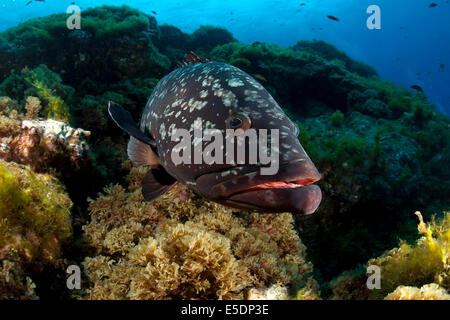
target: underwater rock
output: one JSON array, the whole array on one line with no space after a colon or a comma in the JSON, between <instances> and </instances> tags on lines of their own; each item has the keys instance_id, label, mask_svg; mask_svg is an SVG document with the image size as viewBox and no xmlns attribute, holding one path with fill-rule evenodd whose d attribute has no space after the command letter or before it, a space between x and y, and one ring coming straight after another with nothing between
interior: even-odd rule
<instances>
[{"instance_id":1,"label":"underwater rock","mask_svg":"<svg viewBox=\"0 0 450 320\"><path fill-rule=\"evenodd\" d=\"M94 250L94 255L85 259L84 264L86 274L89 279L89 287L86 298L97 299L243 299L248 289L267 287L278 283L296 291L310 284L312 265L305 260L305 249L293 228L292 214L273 215L235 211L204 199L182 186L177 186L165 195L149 203L144 202L139 187L139 182L146 171L139 168L134 168L129 177L131 188L128 192L118 185L110 187L96 200L90 200L91 223L83 227L86 244Z\"/></svg>"},{"instance_id":2,"label":"underwater rock","mask_svg":"<svg viewBox=\"0 0 450 320\"><path fill-rule=\"evenodd\" d=\"M190 35L188 39L188 45L191 49L199 52L200 53L208 52L217 46L222 45L227 43L238 42L229 31L224 28L220 27L212 26L208 25L206 26L201 26Z\"/></svg>"},{"instance_id":3,"label":"underwater rock","mask_svg":"<svg viewBox=\"0 0 450 320\"><path fill-rule=\"evenodd\" d=\"M45 64L52 70L60 74L66 84L79 85L84 79L88 78L105 83L109 83L126 79L141 77L161 77L169 70L170 62L165 56L161 55L153 43L153 39L157 36L158 30L155 18L135 9L125 6L118 7L108 6L102 7L90 8L83 11L83 28L79 30L68 30L66 24L67 14L58 14L29 20L0 34L0 56L5 58L0 67L0 82L9 74L11 69L20 70L26 66L33 68L40 64Z\"/></svg>"},{"instance_id":4,"label":"underwater rock","mask_svg":"<svg viewBox=\"0 0 450 320\"><path fill-rule=\"evenodd\" d=\"M365 266L361 266L361 267L354 270L345 271L338 277L334 279L328 283L329 288L331 291L331 300L368 300L370 295L370 291L367 286L367 277L366 273Z\"/></svg>"},{"instance_id":5,"label":"underwater rock","mask_svg":"<svg viewBox=\"0 0 450 320\"><path fill-rule=\"evenodd\" d=\"M250 289L250 290L247 297L248 300L287 300L288 298L288 294L286 288L283 287L278 285L274 285L269 288L265 288L261 289L254 288Z\"/></svg>"},{"instance_id":6,"label":"underwater rock","mask_svg":"<svg viewBox=\"0 0 450 320\"><path fill-rule=\"evenodd\" d=\"M305 230L302 239L310 251L316 271L320 270L329 281L338 274L332 270L348 270L396 245L398 237L414 240L409 231L415 227L414 217L407 213L421 207L428 218L434 212L441 212L449 207L448 196L443 194L450 191L447 179L450 169L442 160L449 158L450 144L449 119L444 115L437 113L424 123L422 129L414 122L412 113L404 113L396 119L383 90L389 91L393 98L404 91L376 81L373 85L385 88L360 91L363 102L374 98L383 99L384 106L392 111L392 116L375 117L372 113L355 111L354 105L346 110L341 111L344 116L339 126L333 125L333 112L317 116L304 118L300 123L300 140L324 177L319 184L323 192L323 200L316 215L296 220L299 230ZM422 97L411 95L411 104L426 105ZM350 90L350 96L356 97L355 92Z\"/></svg>"},{"instance_id":7,"label":"underwater rock","mask_svg":"<svg viewBox=\"0 0 450 320\"><path fill-rule=\"evenodd\" d=\"M33 299L37 298L34 290L35 286L31 279L38 277L43 269L48 266L54 268L61 264L61 246L68 241L71 236L71 211L72 203L63 186L53 176L33 173L30 168L11 162L6 162L0 159L0 295L0 299Z\"/></svg>"},{"instance_id":8,"label":"underwater rock","mask_svg":"<svg viewBox=\"0 0 450 320\"><path fill-rule=\"evenodd\" d=\"M14 161L18 163L30 165L35 172L46 172L52 168L67 175L71 171L78 171L82 166L86 166L91 160L88 153L88 146L85 139L90 136L90 132L82 129L75 129L62 122L57 121L51 120L25 120L21 121L19 132L8 137L3 137L0 149L0 157L8 161ZM16 125L20 124L17 120Z\"/></svg>"},{"instance_id":9,"label":"underwater rock","mask_svg":"<svg viewBox=\"0 0 450 320\"><path fill-rule=\"evenodd\" d=\"M305 107L305 103L309 100L317 101L326 105L331 109L345 109L348 91L357 90L363 90L362 83L357 79L357 75L347 70L344 64L336 60L327 60L318 54L311 52L302 52L277 46L272 44L250 45L239 43L229 43L215 47L210 53L209 58L216 61L226 62L231 64L235 63L245 71L250 74L263 76L260 81L283 107L289 109L295 117L308 117L313 109Z\"/></svg>"},{"instance_id":10,"label":"underwater rock","mask_svg":"<svg viewBox=\"0 0 450 320\"><path fill-rule=\"evenodd\" d=\"M37 300L38 298L35 292L35 288L36 286L31 279L31 278L25 275L19 262L11 261L0 257L0 300Z\"/></svg>"},{"instance_id":11,"label":"underwater rock","mask_svg":"<svg viewBox=\"0 0 450 320\"><path fill-rule=\"evenodd\" d=\"M33 173L28 167L11 162L6 162L0 159L0 195L2 200L0 204L0 249L3 258L7 255L4 250L17 252L28 261L39 261L52 262L58 255L61 243L69 238L71 234L71 227L70 210L73 203L65 192L65 188L53 177L49 175Z\"/></svg>"},{"instance_id":12,"label":"underwater rock","mask_svg":"<svg viewBox=\"0 0 450 320\"><path fill-rule=\"evenodd\" d=\"M324 41L320 40L301 40L291 47L294 50L302 52L312 52L318 54L327 60L332 60L336 59L341 60L349 71L354 72L362 76L367 77L377 76L376 70L372 67L366 64L356 61L352 59L347 55L332 45Z\"/></svg>"},{"instance_id":13,"label":"underwater rock","mask_svg":"<svg viewBox=\"0 0 450 320\"><path fill-rule=\"evenodd\" d=\"M445 289L434 283L425 285L420 288L404 286L399 286L396 290L385 297L385 300L450 300L450 295Z\"/></svg>"}]
</instances>

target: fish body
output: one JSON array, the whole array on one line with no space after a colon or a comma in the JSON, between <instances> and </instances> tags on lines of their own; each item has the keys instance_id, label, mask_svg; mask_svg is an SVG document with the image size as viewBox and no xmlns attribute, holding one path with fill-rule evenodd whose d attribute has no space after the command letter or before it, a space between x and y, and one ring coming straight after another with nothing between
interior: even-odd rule
<instances>
[{"instance_id":1,"label":"fish body","mask_svg":"<svg viewBox=\"0 0 450 320\"><path fill-rule=\"evenodd\" d=\"M319 187L311 184L320 179L320 175L298 140L296 133L298 129L263 86L251 76L238 68L224 63L199 61L199 63L186 63L160 80L150 96L142 114L139 128L133 127L131 115L120 106L110 103L109 112L118 125L132 135L128 148L128 153L132 161L139 165L153 165L143 182L143 192L145 200L152 200L167 191L177 182L181 182L198 193L209 199L232 207L258 210L264 212L283 212L288 211L300 214L310 214L316 210L321 200L321 192ZM196 135L207 130L212 130L226 138L227 130L235 129L234 124L245 132L251 129L256 131L265 129L271 142L278 138L278 146L271 148L271 154L279 154L271 164L262 164L259 157L257 162L251 162L251 152L247 152L244 161L226 158L232 153L236 156L238 143L230 146L223 142L222 146L214 151L216 162L194 161L179 164L174 159L173 153L180 154L193 153L197 150L207 150L218 138L205 139ZM180 150L180 139L173 139L177 129L183 129L189 136L189 148ZM263 174L262 168L268 169L274 162L279 170L270 174ZM245 150L251 151L250 139L244 140ZM258 140L258 150L263 142ZM272 133L275 128L279 134Z\"/></svg>"},{"instance_id":2,"label":"fish body","mask_svg":"<svg viewBox=\"0 0 450 320\"><path fill-rule=\"evenodd\" d=\"M327 17L332 20L337 21L341 20L340 19L334 16L328 15Z\"/></svg>"},{"instance_id":3,"label":"fish body","mask_svg":"<svg viewBox=\"0 0 450 320\"><path fill-rule=\"evenodd\" d=\"M424 90L418 85L412 85L411 88L422 93L424 93Z\"/></svg>"},{"instance_id":4,"label":"fish body","mask_svg":"<svg viewBox=\"0 0 450 320\"><path fill-rule=\"evenodd\" d=\"M267 81L265 77L260 74L255 74L254 77L259 80L266 81Z\"/></svg>"}]
</instances>

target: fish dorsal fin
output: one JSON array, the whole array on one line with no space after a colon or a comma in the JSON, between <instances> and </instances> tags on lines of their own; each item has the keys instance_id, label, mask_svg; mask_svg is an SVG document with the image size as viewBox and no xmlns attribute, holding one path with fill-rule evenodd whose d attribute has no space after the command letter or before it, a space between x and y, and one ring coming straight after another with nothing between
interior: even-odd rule
<instances>
[{"instance_id":1,"label":"fish dorsal fin","mask_svg":"<svg viewBox=\"0 0 450 320\"><path fill-rule=\"evenodd\" d=\"M168 191L176 184L177 180L170 176L167 172L161 165L156 168L154 168L148 171L142 182L142 195L146 201L151 201L157 198L162 195Z\"/></svg>"},{"instance_id":2,"label":"fish dorsal fin","mask_svg":"<svg viewBox=\"0 0 450 320\"><path fill-rule=\"evenodd\" d=\"M192 51L184 56L184 61L179 61L177 65L177 68L179 68L190 65L206 63L210 62L210 60L200 56L194 52Z\"/></svg>"},{"instance_id":3,"label":"fish dorsal fin","mask_svg":"<svg viewBox=\"0 0 450 320\"><path fill-rule=\"evenodd\" d=\"M157 147L155 141L143 133L138 127L132 117L130 113L121 106L111 101L110 101L108 105L108 111L111 117L114 121L121 129L125 131L133 137L155 148Z\"/></svg>"},{"instance_id":4,"label":"fish dorsal fin","mask_svg":"<svg viewBox=\"0 0 450 320\"><path fill-rule=\"evenodd\" d=\"M156 166L160 164L159 158L158 157L147 143L144 143L137 139L131 136L127 147L127 153L129 157L134 164L138 166Z\"/></svg>"}]
</instances>

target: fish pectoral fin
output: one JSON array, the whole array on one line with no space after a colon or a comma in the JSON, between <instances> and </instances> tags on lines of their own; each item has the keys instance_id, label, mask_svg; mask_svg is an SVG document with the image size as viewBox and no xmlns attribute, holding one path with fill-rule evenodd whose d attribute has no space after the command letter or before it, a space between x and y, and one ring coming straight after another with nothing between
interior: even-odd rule
<instances>
[{"instance_id":1,"label":"fish pectoral fin","mask_svg":"<svg viewBox=\"0 0 450 320\"><path fill-rule=\"evenodd\" d=\"M121 129L125 131L133 137L153 147L157 147L155 141L146 135L140 130L135 122L132 117L130 113L121 106L111 101L110 101L108 105L108 111L111 117L114 121Z\"/></svg>"},{"instance_id":2,"label":"fish pectoral fin","mask_svg":"<svg viewBox=\"0 0 450 320\"><path fill-rule=\"evenodd\" d=\"M167 172L161 165L156 168L152 169L148 171L142 182L142 192L143 196L146 201L151 201L157 198L162 195L168 191L176 184L177 180L170 176Z\"/></svg>"},{"instance_id":3,"label":"fish pectoral fin","mask_svg":"<svg viewBox=\"0 0 450 320\"><path fill-rule=\"evenodd\" d=\"M156 155L148 144L144 143L137 139L131 136L127 147L127 153L129 157L134 164L138 166L158 166L160 163L158 156Z\"/></svg>"}]
</instances>

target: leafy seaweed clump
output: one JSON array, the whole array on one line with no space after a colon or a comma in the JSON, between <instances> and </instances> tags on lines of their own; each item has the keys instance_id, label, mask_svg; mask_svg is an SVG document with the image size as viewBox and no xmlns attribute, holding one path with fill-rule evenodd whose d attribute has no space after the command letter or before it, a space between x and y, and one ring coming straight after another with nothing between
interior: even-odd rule
<instances>
[{"instance_id":1,"label":"leafy seaweed clump","mask_svg":"<svg viewBox=\"0 0 450 320\"><path fill-rule=\"evenodd\" d=\"M367 290L363 273L355 273L351 276L343 275L333 282L334 299L356 296L351 291L361 291L365 293L361 296L370 299L422 299L437 299L449 299L450 295L446 292L450 289L450 213L444 213L443 218L438 220L433 218L431 222L427 224L423 221L422 214L416 212L420 220L418 228L419 233L424 235L414 244L409 244L405 241L401 242L398 248L393 249L376 258L369 260L366 266L376 266L380 268L381 282L380 289ZM351 286L351 282L360 284Z\"/></svg>"},{"instance_id":2,"label":"leafy seaweed clump","mask_svg":"<svg viewBox=\"0 0 450 320\"><path fill-rule=\"evenodd\" d=\"M250 288L265 288L277 284L287 287L294 293L315 283L310 276L312 265L305 260L305 249L293 228L292 216L288 213L276 215L234 211L215 203L207 201L181 186L177 186L167 194L150 203L143 202L140 188L140 180L145 173L145 168L134 168L130 176L130 191L118 185L107 188L98 199L90 201L91 222L83 228L87 244L93 249L92 256L85 259L84 264L89 281L88 299L243 299Z\"/></svg>"}]
</instances>

